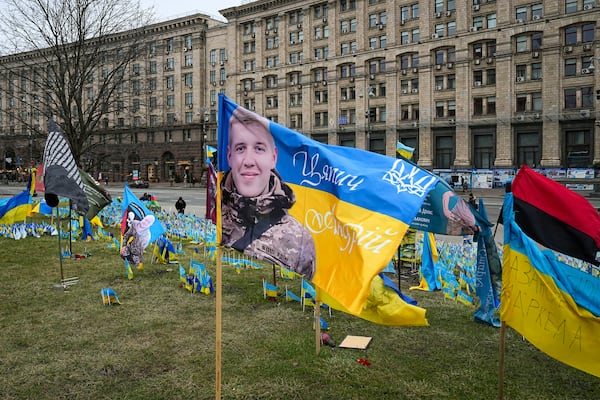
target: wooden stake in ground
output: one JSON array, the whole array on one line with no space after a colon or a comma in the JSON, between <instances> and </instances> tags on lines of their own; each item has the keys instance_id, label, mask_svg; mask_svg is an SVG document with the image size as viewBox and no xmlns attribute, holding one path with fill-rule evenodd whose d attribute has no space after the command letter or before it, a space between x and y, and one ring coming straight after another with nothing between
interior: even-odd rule
<instances>
[{"instance_id":1,"label":"wooden stake in ground","mask_svg":"<svg viewBox=\"0 0 600 400\"><path fill-rule=\"evenodd\" d=\"M499 379L498 386L498 393L497 400L503 400L503 393L504 371L505 345L505 341L506 323L503 321L501 321L501 325L499 349L499 366L498 381Z\"/></svg>"},{"instance_id":2,"label":"wooden stake in ground","mask_svg":"<svg viewBox=\"0 0 600 400\"><path fill-rule=\"evenodd\" d=\"M321 302L319 289L315 284L315 299L314 310L315 322L314 320L315 326L315 336L316 354L319 355L320 351L321 340L320 313L320 306Z\"/></svg>"}]
</instances>

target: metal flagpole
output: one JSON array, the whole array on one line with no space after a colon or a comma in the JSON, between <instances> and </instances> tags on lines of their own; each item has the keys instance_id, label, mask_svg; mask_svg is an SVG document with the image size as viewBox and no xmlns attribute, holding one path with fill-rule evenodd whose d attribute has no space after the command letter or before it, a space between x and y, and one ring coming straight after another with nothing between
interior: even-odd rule
<instances>
[{"instance_id":1,"label":"metal flagpole","mask_svg":"<svg viewBox=\"0 0 600 400\"><path fill-rule=\"evenodd\" d=\"M61 284L65 289L64 280L64 276L62 258L61 237L61 226L60 228L61 222L59 212L59 207L56 207L57 220L58 242L60 266L61 280Z\"/></svg>"}]
</instances>

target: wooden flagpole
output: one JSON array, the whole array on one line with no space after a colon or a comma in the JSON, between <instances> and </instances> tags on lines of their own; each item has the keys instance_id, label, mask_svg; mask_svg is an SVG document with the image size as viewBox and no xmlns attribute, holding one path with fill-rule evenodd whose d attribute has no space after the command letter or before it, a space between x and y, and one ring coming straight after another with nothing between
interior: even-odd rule
<instances>
[{"instance_id":1,"label":"wooden flagpole","mask_svg":"<svg viewBox=\"0 0 600 400\"><path fill-rule=\"evenodd\" d=\"M321 304L320 293L318 288L315 284L315 293L314 310L314 314L315 320L314 318L315 330L315 343L316 355L320 355L321 341L320 316L320 302Z\"/></svg>"},{"instance_id":2,"label":"wooden flagpole","mask_svg":"<svg viewBox=\"0 0 600 400\"><path fill-rule=\"evenodd\" d=\"M501 322L500 340L499 347L499 370L498 377L499 381L498 384L498 393L497 400L502 400L503 398L504 369L505 359L504 361L505 355L505 340L506 324L503 320Z\"/></svg>"},{"instance_id":3,"label":"wooden flagpole","mask_svg":"<svg viewBox=\"0 0 600 400\"><path fill-rule=\"evenodd\" d=\"M69 255L72 256L72 231L72 202L70 198L69 201L69 222L68 226L69 230Z\"/></svg>"},{"instance_id":4,"label":"wooden flagpole","mask_svg":"<svg viewBox=\"0 0 600 400\"><path fill-rule=\"evenodd\" d=\"M222 235L221 197L221 182L223 173L219 172L217 175L217 187L215 199L216 212L217 232L216 238L217 244L217 248L216 255L217 259L216 264L216 314L215 319L216 323L215 336L215 400L221 400L222 355L221 351L222 343L222 249L221 245Z\"/></svg>"},{"instance_id":5,"label":"wooden flagpole","mask_svg":"<svg viewBox=\"0 0 600 400\"><path fill-rule=\"evenodd\" d=\"M59 206L56 207L57 223L58 240L59 258L60 269L61 279L61 286L62 286L64 290L66 287L64 283L64 276L62 258L61 237L61 231L60 227L61 223L59 211Z\"/></svg>"},{"instance_id":6,"label":"wooden flagpole","mask_svg":"<svg viewBox=\"0 0 600 400\"><path fill-rule=\"evenodd\" d=\"M215 399L220 400L221 398L221 367L222 361L221 361L222 323L222 249L220 245L217 248L216 279L216 324L215 347Z\"/></svg>"}]
</instances>

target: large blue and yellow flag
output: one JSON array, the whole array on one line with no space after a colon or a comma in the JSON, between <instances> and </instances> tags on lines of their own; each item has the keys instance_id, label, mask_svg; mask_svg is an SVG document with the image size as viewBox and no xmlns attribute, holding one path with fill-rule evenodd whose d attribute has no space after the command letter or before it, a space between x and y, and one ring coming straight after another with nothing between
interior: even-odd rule
<instances>
[{"instance_id":1,"label":"large blue and yellow flag","mask_svg":"<svg viewBox=\"0 0 600 400\"><path fill-rule=\"evenodd\" d=\"M513 328L543 352L566 364L600 378L600 309L600 278L561 262L555 253L550 250L541 250L523 231L515 221L513 193L506 193L503 207L504 245L501 304L500 309L501 320Z\"/></svg>"},{"instance_id":2,"label":"large blue and yellow flag","mask_svg":"<svg viewBox=\"0 0 600 400\"><path fill-rule=\"evenodd\" d=\"M268 128L273 137L277 150L276 169L282 179L295 193L295 203L288 212L307 229L314 240L316 259L316 268L311 282L354 315L360 315L371 292L371 283L380 271L384 269L392 258L403 236L420 209L428 193L440 183L439 178L406 161L358 149L338 146L325 145L268 120ZM219 140L218 163L220 179L230 168L228 158L229 130L234 112L239 106L225 96L219 95Z\"/></svg>"},{"instance_id":3,"label":"large blue and yellow flag","mask_svg":"<svg viewBox=\"0 0 600 400\"><path fill-rule=\"evenodd\" d=\"M35 168L30 175L27 187L25 190L9 198L4 201L0 202L0 224L9 225L19 221L23 221L31 214L32 208L32 196L35 186Z\"/></svg>"}]
</instances>

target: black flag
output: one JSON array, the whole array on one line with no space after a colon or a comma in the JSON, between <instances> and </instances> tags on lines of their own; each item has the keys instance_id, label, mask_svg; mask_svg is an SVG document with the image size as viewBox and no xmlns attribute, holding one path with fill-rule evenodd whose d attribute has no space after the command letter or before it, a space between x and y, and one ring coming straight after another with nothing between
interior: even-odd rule
<instances>
[{"instance_id":1,"label":"black flag","mask_svg":"<svg viewBox=\"0 0 600 400\"><path fill-rule=\"evenodd\" d=\"M44 176L45 196L47 204L55 208L58 204L58 197L66 197L71 200L73 208L80 214L85 215L88 211L89 205L79 171L68 143L65 138L61 129L52 118L49 122L48 137L44 151Z\"/></svg>"}]
</instances>

